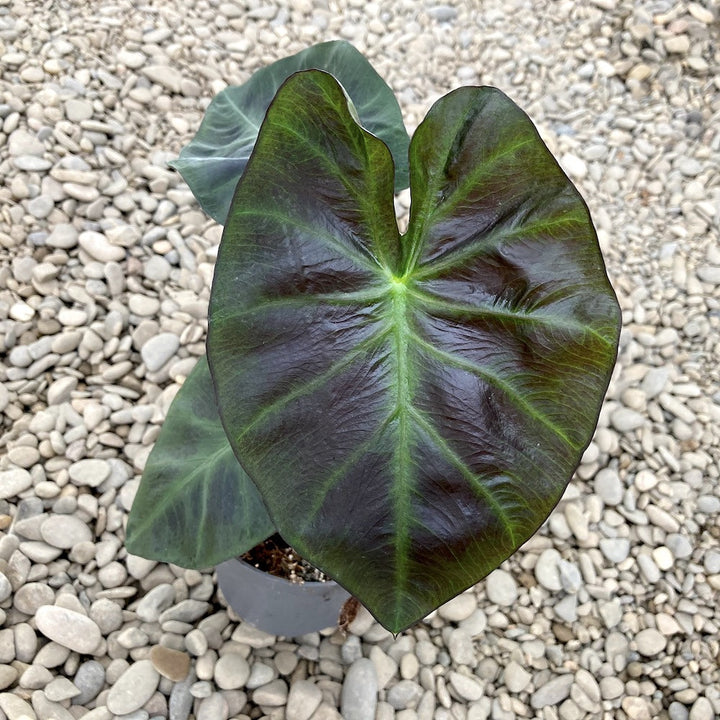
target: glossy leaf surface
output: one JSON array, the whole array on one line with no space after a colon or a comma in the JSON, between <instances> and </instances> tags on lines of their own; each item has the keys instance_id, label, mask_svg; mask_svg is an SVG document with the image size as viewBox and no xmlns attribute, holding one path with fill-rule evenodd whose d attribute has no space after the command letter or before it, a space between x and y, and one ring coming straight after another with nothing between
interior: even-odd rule
<instances>
[{"instance_id":1,"label":"glossy leaf surface","mask_svg":"<svg viewBox=\"0 0 720 720\"><path fill-rule=\"evenodd\" d=\"M224 224L235 188L254 146L267 109L280 85L294 72L316 68L331 73L341 84L354 104L362 125L390 146L396 165L395 187L398 191L408 186L408 163L407 156L409 140L398 103L392 91L359 51L345 41L331 41L316 45L258 70L243 85L229 87L219 93L209 105L197 134L170 165L180 172L204 210L219 223Z\"/></svg>"},{"instance_id":2,"label":"glossy leaf surface","mask_svg":"<svg viewBox=\"0 0 720 720\"><path fill-rule=\"evenodd\" d=\"M223 422L237 456L258 487L281 535L298 551L356 595L385 627L397 633L488 574L535 532L559 500L593 433L616 353L619 313L585 204L540 139L529 118L501 92L491 88L460 88L434 104L409 147L412 206L408 232L401 237L394 217L392 163L387 147L354 123L341 89L329 75L308 71L291 77L277 93L235 197L221 244L210 305L209 358Z\"/></svg>"},{"instance_id":3,"label":"glossy leaf surface","mask_svg":"<svg viewBox=\"0 0 720 720\"><path fill-rule=\"evenodd\" d=\"M275 529L254 486L234 456L220 421L207 361L204 356L197 363L174 399L157 441L147 461L128 521L126 543L129 552L143 557L171 562L183 567L206 568L245 552L274 533Z\"/></svg>"}]
</instances>

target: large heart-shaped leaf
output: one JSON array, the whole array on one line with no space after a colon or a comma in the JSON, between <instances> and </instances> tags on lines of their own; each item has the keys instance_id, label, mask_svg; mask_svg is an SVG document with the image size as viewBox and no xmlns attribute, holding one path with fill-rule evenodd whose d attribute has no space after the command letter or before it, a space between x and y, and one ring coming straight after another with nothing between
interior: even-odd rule
<instances>
[{"instance_id":1,"label":"large heart-shaped leaf","mask_svg":"<svg viewBox=\"0 0 720 720\"><path fill-rule=\"evenodd\" d=\"M274 533L275 529L255 487L234 456L220 421L207 361L204 356L197 363L174 399L157 441L147 461L128 521L126 545L129 552L140 556L174 563L183 567L204 568L242 554Z\"/></svg>"},{"instance_id":2,"label":"large heart-shaped leaf","mask_svg":"<svg viewBox=\"0 0 720 720\"><path fill-rule=\"evenodd\" d=\"M392 91L360 52L346 41L331 41L316 45L258 70L243 85L229 87L219 93L209 105L197 134L170 165L180 172L204 210L219 223L224 224L237 182L245 168L267 109L280 85L294 72L315 68L331 73L342 85L354 105L362 125L383 140L390 147L396 166L395 187L398 192L408 186L408 163L407 156L409 140L398 103Z\"/></svg>"},{"instance_id":3,"label":"large heart-shaped leaf","mask_svg":"<svg viewBox=\"0 0 720 720\"><path fill-rule=\"evenodd\" d=\"M540 139L527 115L495 88L460 88L437 102L418 129L409 147L412 206L408 232L400 237L393 212L392 160L386 147L354 122L340 87L329 75L311 70L291 77L276 95L235 196L221 244L210 306L209 359L224 425L238 457L258 487L283 538L359 598L385 627L398 632L489 573L535 532L559 500L592 435L616 356L620 311L607 277L587 207Z\"/></svg>"}]
</instances>

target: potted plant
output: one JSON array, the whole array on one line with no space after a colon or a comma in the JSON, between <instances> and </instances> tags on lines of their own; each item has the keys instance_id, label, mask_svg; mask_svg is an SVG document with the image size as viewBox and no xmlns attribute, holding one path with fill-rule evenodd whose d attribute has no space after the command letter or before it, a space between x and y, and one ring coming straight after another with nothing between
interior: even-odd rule
<instances>
[{"instance_id":1,"label":"potted plant","mask_svg":"<svg viewBox=\"0 0 720 720\"><path fill-rule=\"evenodd\" d=\"M371 90L356 52L344 42L319 46L257 73L274 81L266 112L231 173L211 163L238 148L235 115L208 113L191 150L176 163L203 205L224 225L210 300L207 353L178 392L145 470L127 525L128 551L185 566L206 567L243 553L274 534L363 603L383 626L398 633L490 573L538 529L560 498L592 436L616 356L620 315L585 203L543 143L529 118L499 90L486 87L459 87L435 103L408 145L392 93ZM398 232L393 195L408 179L412 201L407 232Z\"/></svg>"}]
</instances>

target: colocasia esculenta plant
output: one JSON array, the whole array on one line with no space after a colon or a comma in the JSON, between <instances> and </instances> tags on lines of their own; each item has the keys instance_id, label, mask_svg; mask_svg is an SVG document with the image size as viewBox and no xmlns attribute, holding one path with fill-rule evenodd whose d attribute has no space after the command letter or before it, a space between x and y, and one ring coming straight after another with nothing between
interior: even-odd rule
<instances>
[{"instance_id":1,"label":"colocasia esculenta plant","mask_svg":"<svg viewBox=\"0 0 720 720\"><path fill-rule=\"evenodd\" d=\"M487 575L536 532L560 498L594 431L617 352L619 313L587 207L540 138L530 119L505 94L491 87L459 87L435 103L409 142L394 95L361 55L345 42L322 44L257 72L246 85L227 89L212 101L196 137L174 162L205 209L224 226L210 300L207 351L176 396L144 472L126 531L129 552L190 567L207 567L244 552L276 532L300 554L354 594L388 630L399 632ZM411 207L407 232L398 232L393 194L410 184Z\"/></svg>"}]
</instances>

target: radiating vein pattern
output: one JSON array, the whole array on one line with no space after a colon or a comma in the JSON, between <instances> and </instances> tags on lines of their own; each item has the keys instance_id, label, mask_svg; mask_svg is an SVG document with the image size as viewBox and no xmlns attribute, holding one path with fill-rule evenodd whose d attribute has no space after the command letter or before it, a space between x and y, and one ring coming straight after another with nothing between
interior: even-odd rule
<instances>
[{"instance_id":1,"label":"radiating vein pattern","mask_svg":"<svg viewBox=\"0 0 720 720\"><path fill-rule=\"evenodd\" d=\"M341 87L327 74L310 71L288 79L271 105L234 198L220 250L211 298L208 354L224 427L237 457L257 487L278 530L295 549L354 593L388 629L399 631L488 574L534 533L560 498L591 437L614 359L618 332L618 310L585 205L540 140L529 119L505 96L490 88L462 88L436 103L410 143L411 216L407 234L399 236L393 206L393 164L388 148L354 122Z\"/></svg>"}]
</instances>

